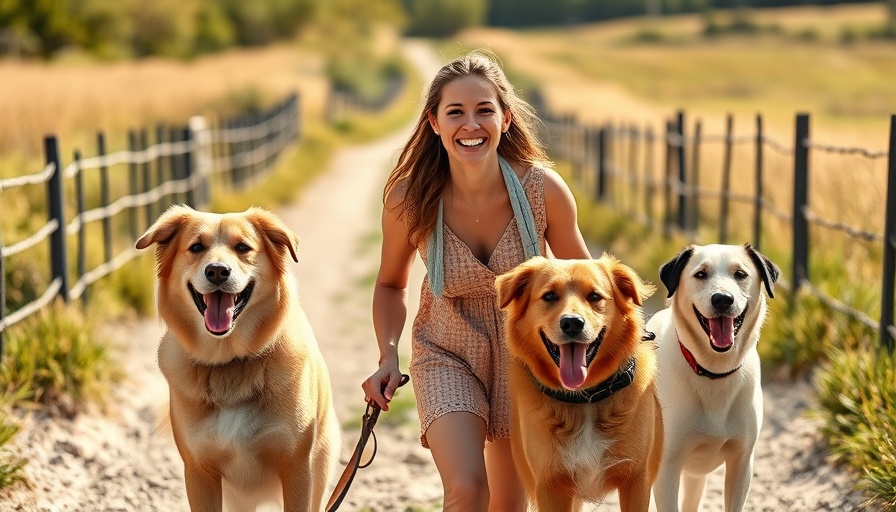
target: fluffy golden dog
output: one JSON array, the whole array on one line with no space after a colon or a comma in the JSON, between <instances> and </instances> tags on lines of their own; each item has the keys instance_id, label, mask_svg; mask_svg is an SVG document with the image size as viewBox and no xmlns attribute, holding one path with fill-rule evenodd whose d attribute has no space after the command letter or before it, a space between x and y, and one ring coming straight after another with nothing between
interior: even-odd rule
<instances>
[{"instance_id":1,"label":"fluffy golden dog","mask_svg":"<svg viewBox=\"0 0 896 512\"><path fill-rule=\"evenodd\" d=\"M216 214L199 212L183 205L169 208L135 244L139 250L156 244L158 309L168 328L159 345L158 361L170 388L170 420L176 445L184 462L186 491L192 511L247 510L271 506L291 511L319 511L340 451L339 428L333 407L330 376L302 307L290 267L297 254L298 238L278 217L257 207L241 213Z\"/></svg>"},{"instance_id":2,"label":"fluffy golden dog","mask_svg":"<svg viewBox=\"0 0 896 512\"><path fill-rule=\"evenodd\" d=\"M654 344L643 341L645 335L642 303L656 288L643 282L633 270L607 254L596 260L554 260L536 256L496 279L499 303L505 312L507 345L513 358L509 370L511 409L511 442L514 459L530 499L540 512L580 510L584 501L598 502L614 489L618 490L622 511L648 511L652 484L659 467L662 450L662 416L654 385L656 362Z\"/></svg>"}]
</instances>

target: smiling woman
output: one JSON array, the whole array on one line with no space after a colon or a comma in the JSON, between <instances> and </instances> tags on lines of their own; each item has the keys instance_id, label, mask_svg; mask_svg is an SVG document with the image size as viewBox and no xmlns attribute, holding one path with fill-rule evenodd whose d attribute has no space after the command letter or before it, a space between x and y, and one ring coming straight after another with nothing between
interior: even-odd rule
<instances>
[{"instance_id":1,"label":"smiling woman","mask_svg":"<svg viewBox=\"0 0 896 512\"><path fill-rule=\"evenodd\" d=\"M386 410L401 379L397 347L407 311L406 295L411 264L417 251L428 267L421 294L421 304L413 326L410 371L418 406L422 446L430 448L444 487L444 510L526 510L525 496L510 454L509 407L506 370L509 358L504 342L505 333L494 285L496 277L534 255L551 253L562 258L590 258L576 222L576 206L568 186L548 165L544 149L534 135L535 118L529 105L520 99L491 54L476 51L448 63L437 74L430 87L423 110L415 128L387 182L384 195L382 259L374 291L373 308L374 328L380 351L379 369L362 384L366 397Z\"/></svg>"}]
</instances>

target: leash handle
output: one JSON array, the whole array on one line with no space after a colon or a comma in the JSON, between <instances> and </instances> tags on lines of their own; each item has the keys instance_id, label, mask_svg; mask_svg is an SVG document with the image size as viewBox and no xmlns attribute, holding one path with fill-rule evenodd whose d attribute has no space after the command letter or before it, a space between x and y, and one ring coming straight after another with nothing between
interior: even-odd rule
<instances>
[{"instance_id":1,"label":"leash handle","mask_svg":"<svg viewBox=\"0 0 896 512\"><path fill-rule=\"evenodd\" d=\"M326 505L326 512L332 512L336 511L347 494L349 488L358 469L368 467L376 456L377 446L376 437L373 430L382 408L372 399L367 402L365 413L362 418L361 435L350 459ZM368 440L372 436L373 438L373 452L370 459L362 465L360 460ZM409 382L410 376L402 373L398 387L402 387ZM381 392L385 390L386 384L382 384Z\"/></svg>"}]
</instances>

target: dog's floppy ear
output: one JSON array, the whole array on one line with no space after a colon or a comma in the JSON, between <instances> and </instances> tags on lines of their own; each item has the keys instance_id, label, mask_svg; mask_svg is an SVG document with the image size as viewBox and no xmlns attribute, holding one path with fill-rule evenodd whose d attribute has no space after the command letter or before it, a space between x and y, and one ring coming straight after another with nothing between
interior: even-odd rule
<instances>
[{"instance_id":1,"label":"dog's floppy ear","mask_svg":"<svg viewBox=\"0 0 896 512\"><path fill-rule=\"evenodd\" d=\"M748 242L744 248L759 272L765 285L765 287L770 298L774 298L773 289L774 284L780 276L780 269L771 261L766 257L754 249Z\"/></svg>"},{"instance_id":2,"label":"dog's floppy ear","mask_svg":"<svg viewBox=\"0 0 896 512\"><path fill-rule=\"evenodd\" d=\"M668 293L667 298L672 297L679 283L681 274L694 251L693 246L689 246L683 250L677 255L663 265L660 269L660 279L667 289Z\"/></svg>"},{"instance_id":3,"label":"dog's floppy ear","mask_svg":"<svg viewBox=\"0 0 896 512\"><path fill-rule=\"evenodd\" d=\"M142 236L136 242L135 247L142 250L153 244L167 245L175 238L180 228L184 226L186 222L195 211L189 205L171 205Z\"/></svg>"},{"instance_id":4,"label":"dog's floppy ear","mask_svg":"<svg viewBox=\"0 0 896 512\"><path fill-rule=\"evenodd\" d=\"M262 208L253 207L246 211L249 220L272 244L287 248L294 262L298 260L297 253L299 242L298 236L290 229L286 225L281 219L269 211Z\"/></svg>"},{"instance_id":5,"label":"dog's floppy ear","mask_svg":"<svg viewBox=\"0 0 896 512\"><path fill-rule=\"evenodd\" d=\"M644 301L652 295L656 289L654 285L644 282L634 269L620 262L616 257L604 254L602 260L606 261L606 269L610 278L614 292L623 297L630 299L635 305L639 306L643 305Z\"/></svg>"},{"instance_id":6,"label":"dog's floppy ear","mask_svg":"<svg viewBox=\"0 0 896 512\"><path fill-rule=\"evenodd\" d=\"M529 259L503 274L497 276L495 283L498 297L499 308L504 309L513 301L521 297L526 293L538 265L547 259L541 256L536 256Z\"/></svg>"}]
</instances>

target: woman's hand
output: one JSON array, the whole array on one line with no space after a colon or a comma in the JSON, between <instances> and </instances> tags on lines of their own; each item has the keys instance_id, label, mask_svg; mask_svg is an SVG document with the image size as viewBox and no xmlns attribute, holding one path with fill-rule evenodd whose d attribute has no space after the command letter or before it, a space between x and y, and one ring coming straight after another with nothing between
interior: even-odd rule
<instances>
[{"instance_id":1,"label":"woman's hand","mask_svg":"<svg viewBox=\"0 0 896 512\"><path fill-rule=\"evenodd\" d=\"M398 360L389 358L383 361L380 365L378 370L362 383L361 387L364 392L364 397L367 402L373 401L384 411L389 411L388 404L392 399L395 391L401 383L402 375L399 369Z\"/></svg>"}]
</instances>

